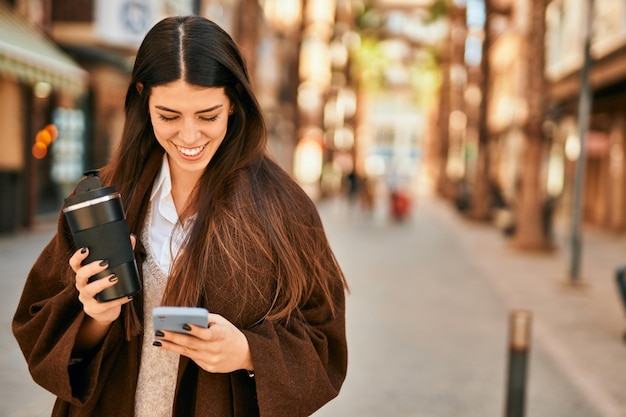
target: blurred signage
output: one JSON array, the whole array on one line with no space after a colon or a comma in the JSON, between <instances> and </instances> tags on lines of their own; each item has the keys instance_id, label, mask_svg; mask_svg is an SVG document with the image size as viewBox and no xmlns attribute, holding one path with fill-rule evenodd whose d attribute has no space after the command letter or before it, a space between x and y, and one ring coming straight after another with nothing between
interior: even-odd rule
<instances>
[{"instance_id":1,"label":"blurred signage","mask_svg":"<svg viewBox=\"0 0 626 417\"><path fill-rule=\"evenodd\" d=\"M95 18L97 35L105 42L113 45L129 47L134 49L138 48L145 35L151 27L161 19L167 16L178 15L190 15L198 13L196 0L96 0Z\"/></svg>"},{"instance_id":2,"label":"blurred signage","mask_svg":"<svg viewBox=\"0 0 626 417\"><path fill-rule=\"evenodd\" d=\"M161 2L149 0L96 0L96 33L105 42L116 45L137 48L150 27L156 23L160 15Z\"/></svg>"}]
</instances>

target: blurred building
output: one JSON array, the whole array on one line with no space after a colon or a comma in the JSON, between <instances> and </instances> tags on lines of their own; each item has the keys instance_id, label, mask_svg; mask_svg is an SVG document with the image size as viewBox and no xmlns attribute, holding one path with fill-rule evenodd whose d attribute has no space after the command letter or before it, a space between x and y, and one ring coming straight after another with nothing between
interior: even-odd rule
<instances>
[{"instance_id":1,"label":"blurred building","mask_svg":"<svg viewBox=\"0 0 626 417\"><path fill-rule=\"evenodd\" d=\"M585 158L584 168L582 214L584 222L614 230L624 230L626 226L626 173L624 165L624 137L626 133L626 115L621 104L626 98L626 4L619 0L596 0L591 16L585 9L585 0L554 0L549 3L546 13L546 69L548 110L545 116L545 134L548 140L543 166L539 167L547 195L558 200L561 214L568 219L571 215L575 186L576 163L579 157ZM496 37L490 54L491 64L490 103L489 113L490 129L496 138L493 167L506 199L514 204L516 198L524 139L520 128L526 120L528 110L524 95L526 63L523 58L527 52L524 42L524 28L528 14L529 1L523 3L506 0L499 0L495 2L496 20L493 26ZM591 21L591 63L589 69L589 81L592 92L591 114L588 123L589 129L583 141L579 137L578 113L580 102L586 20L588 14Z\"/></svg>"},{"instance_id":2,"label":"blurred building","mask_svg":"<svg viewBox=\"0 0 626 417\"><path fill-rule=\"evenodd\" d=\"M588 78L592 94L591 113L588 125L589 129L583 141L579 136L577 118L583 63L586 17L590 14L586 10L587 1L555 0L549 4L546 17L547 21L546 48L547 64L546 73L550 83L550 95L555 126L553 153L560 159L564 170L564 185L565 201L570 202L574 187L573 176L576 160L580 157L585 158L585 171L582 209L583 217L586 222L613 230L626 230L626 174L624 162L625 153L626 111L623 105L626 99L626 3L620 0L595 0L592 12L591 39L591 61Z\"/></svg>"},{"instance_id":3,"label":"blurred building","mask_svg":"<svg viewBox=\"0 0 626 417\"><path fill-rule=\"evenodd\" d=\"M0 137L5 150L0 153L0 232L11 232L21 227L31 227L40 216L56 216L65 197L85 170L100 167L109 160L120 139L124 121L123 105L136 50L148 29L164 16L198 14L212 19L232 35L241 48L260 100L267 112L271 147L280 162L290 169L296 144L298 71L303 3L299 0L284 0L276 2L273 14L267 1L245 0L16 0L0 4L0 102L3 133ZM31 151L39 131L52 123L58 129L58 138L35 157ZM285 14L285 5L290 5L293 12Z\"/></svg>"},{"instance_id":4,"label":"blurred building","mask_svg":"<svg viewBox=\"0 0 626 417\"><path fill-rule=\"evenodd\" d=\"M67 119L60 113L76 111L87 89L89 75L70 56L49 39L45 31L50 27L45 3L13 1L9 3L0 2L0 124L2 130L0 136L0 223L0 233L13 231L21 226L30 227L36 214L47 210L51 206L56 207L57 196L55 191L53 175L57 162L65 157L61 151L73 135L79 135L80 125L71 121L71 130L60 132L59 136L49 135L38 150L34 149L37 133L55 118ZM51 139L57 139L55 146L58 152L47 152ZM43 158L35 159L32 152Z\"/></svg>"},{"instance_id":5,"label":"blurred building","mask_svg":"<svg viewBox=\"0 0 626 417\"><path fill-rule=\"evenodd\" d=\"M583 200L582 204L583 220L587 223L617 231L626 230L626 171L625 160L626 112L622 104L626 98L626 4L621 0L551 0L547 6L545 43L547 99L544 129L545 143L543 163L537 168L548 198L557 199L561 214L570 217L576 188L575 177L577 158L584 158ZM529 0L489 0L490 23L488 28L491 43L487 56L489 63L489 81L487 90L476 88L477 84L470 60L480 48L471 40L472 32L469 22L486 9L485 0L459 0L448 3L446 18L450 23L449 37L441 46L440 60L443 77L438 130L440 135L440 194L450 196L451 182L466 181L471 175L474 152L472 102L480 102L482 93L488 94L489 178L494 180L507 204L514 206L518 196L523 153L526 143L523 128L528 119L527 86L529 48L527 35L531 8L539 6ZM591 18L591 56L588 79L592 92L589 128L582 141L579 135L578 111L580 103L586 21ZM594 10L587 11L586 7L591 4ZM479 41L485 37L479 32Z\"/></svg>"}]
</instances>

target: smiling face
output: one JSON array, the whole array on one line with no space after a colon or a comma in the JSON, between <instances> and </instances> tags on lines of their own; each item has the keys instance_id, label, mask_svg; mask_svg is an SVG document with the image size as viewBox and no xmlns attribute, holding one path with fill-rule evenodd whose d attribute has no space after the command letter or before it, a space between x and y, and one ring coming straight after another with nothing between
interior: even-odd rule
<instances>
[{"instance_id":1,"label":"smiling face","mask_svg":"<svg viewBox=\"0 0 626 417\"><path fill-rule=\"evenodd\" d=\"M149 100L149 112L156 139L168 155L172 177L180 180L184 177L189 180L197 181L205 170L226 135L229 114L231 104L222 87L213 87L209 88L194 86L181 80L158 86L152 88Z\"/></svg>"}]
</instances>

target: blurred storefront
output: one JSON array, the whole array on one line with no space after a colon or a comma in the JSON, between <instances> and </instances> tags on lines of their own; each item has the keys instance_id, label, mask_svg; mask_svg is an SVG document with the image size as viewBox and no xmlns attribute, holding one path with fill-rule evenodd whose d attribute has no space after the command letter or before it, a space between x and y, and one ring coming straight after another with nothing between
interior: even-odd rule
<instances>
[{"instance_id":1,"label":"blurred storefront","mask_svg":"<svg viewBox=\"0 0 626 417\"><path fill-rule=\"evenodd\" d=\"M30 228L43 216L56 216L64 198L85 170L100 167L109 160L120 139L124 121L124 101L136 50L148 29L160 19L169 15L201 14L213 19L245 45L246 61L254 68L258 36L256 32L260 11L259 3L255 0L81 0L69 2L42 0L15 0L8 3L0 2L0 117L3 123L0 138L4 151L0 153L0 232L11 232L21 227ZM31 150L42 129L51 125L55 131L55 141L41 148Z\"/></svg>"},{"instance_id":2,"label":"blurred storefront","mask_svg":"<svg viewBox=\"0 0 626 417\"><path fill-rule=\"evenodd\" d=\"M583 220L588 223L616 231L626 229L626 171L624 163L625 152L626 114L623 104L626 100L626 4L620 0L598 0L594 2L590 52L589 83L593 94L587 136L581 141L576 120L581 82L580 75L583 64L585 3L581 1L554 0L550 4L547 11L547 75L550 82L550 96L556 125L554 129L554 146L560 153L564 171L563 188L564 203L570 207L575 185L573 179L576 160L580 157L585 157L584 199L582 203Z\"/></svg>"},{"instance_id":3,"label":"blurred storefront","mask_svg":"<svg viewBox=\"0 0 626 417\"><path fill-rule=\"evenodd\" d=\"M58 198L54 179L51 174L55 165L55 158L43 156L53 137L49 135L37 152L34 148L38 132L51 122L59 111L76 109L86 89L88 74L72 59L42 33L41 28L46 21L26 18L0 1L0 124L2 131L0 140L0 233L12 232L20 227L30 227L36 215L47 210ZM41 11L32 6L24 9L29 17L41 16ZM60 131L57 143L63 144L66 132ZM36 159L35 154L43 159Z\"/></svg>"}]
</instances>

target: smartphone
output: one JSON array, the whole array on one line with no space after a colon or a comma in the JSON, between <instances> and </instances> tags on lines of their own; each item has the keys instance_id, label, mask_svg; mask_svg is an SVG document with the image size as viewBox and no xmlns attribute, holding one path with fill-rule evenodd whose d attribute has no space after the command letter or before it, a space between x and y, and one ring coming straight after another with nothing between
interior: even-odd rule
<instances>
[{"instance_id":1,"label":"smartphone","mask_svg":"<svg viewBox=\"0 0 626 417\"><path fill-rule=\"evenodd\" d=\"M182 325L191 324L207 328L208 326L208 315L209 313L207 309L198 307L171 307L161 306L153 308L152 317L153 321L154 331L163 330L181 333L185 333Z\"/></svg>"}]
</instances>

